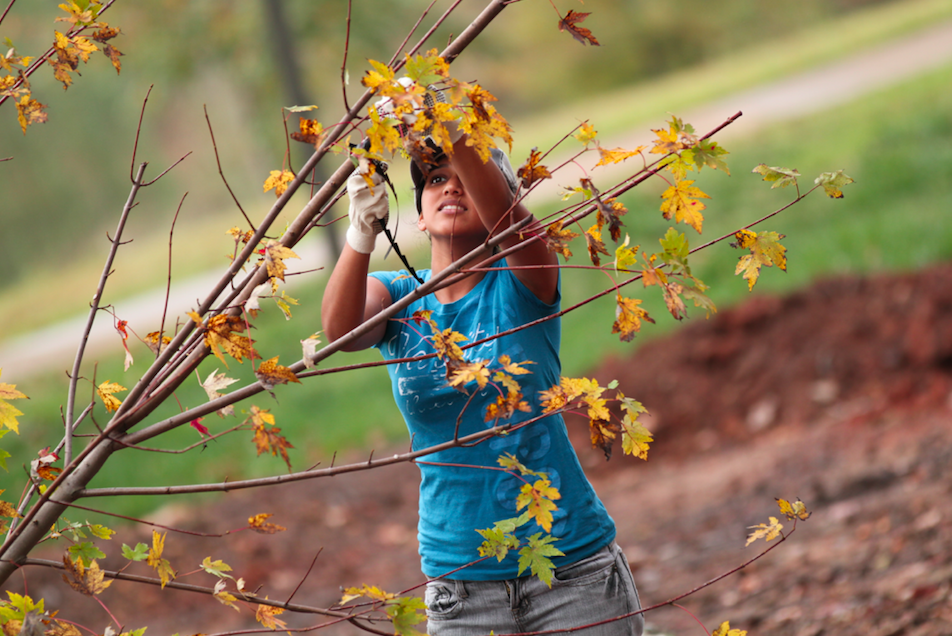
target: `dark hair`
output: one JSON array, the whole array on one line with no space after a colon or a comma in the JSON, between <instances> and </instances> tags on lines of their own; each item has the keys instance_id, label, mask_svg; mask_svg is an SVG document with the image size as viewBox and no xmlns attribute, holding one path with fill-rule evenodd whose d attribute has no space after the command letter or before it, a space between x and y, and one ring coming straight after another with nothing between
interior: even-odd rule
<instances>
[{"instance_id":1,"label":"dark hair","mask_svg":"<svg viewBox=\"0 0 952 636\"><path fill-rule=\"evenodd\" d=\"M502 151L497 148L491 148L491 158L498 167L506 180L507 184L514 194L518 188L518 181L508 158ZM426 171L415 161L411 161L410 166L411 179L413 183L415 194L415 202L418 213L422 213L422 193L424 188L426 176ZM433 159L434 165L442 161L445 156L443 153L438 153Z\"/></svg>"}]
</instances>

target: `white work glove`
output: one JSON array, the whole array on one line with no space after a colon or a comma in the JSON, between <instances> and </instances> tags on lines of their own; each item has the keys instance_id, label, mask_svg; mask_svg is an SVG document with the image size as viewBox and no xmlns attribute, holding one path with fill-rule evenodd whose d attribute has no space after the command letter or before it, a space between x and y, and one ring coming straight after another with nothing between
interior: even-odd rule
<instances>
[{"instance_id":1,"label":"white work glove","mask_svg":"<svg viewBox=\"0 0 952 636\"><path fill-rule=\"evenodd\" d=\"M351 224L346 233L347 243L356 251L363 254L371 254L374 248L377 234L383 231L389 217L389 202L387 190L379 170L375 170L371 178L374 184L372 190L361 172L366 164L362 163L347 180L347 188L350 199L349 216Z\"/></svg>"}]
</instances>

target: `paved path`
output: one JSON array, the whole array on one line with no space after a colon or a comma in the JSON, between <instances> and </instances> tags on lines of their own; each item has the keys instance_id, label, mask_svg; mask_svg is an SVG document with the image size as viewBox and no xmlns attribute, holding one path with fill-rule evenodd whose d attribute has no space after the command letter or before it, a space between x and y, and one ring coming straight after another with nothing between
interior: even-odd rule
<instances>
[{"instance_id":1,"label":"paved path","mask_svg":"<svg viewBox=\"0 0 952 636\"><path fill-rule=\"evenodd\" d=\"M867 51L861 52L819 68L734 94L679 115L700 130L709 130L738 111L744 111L743 119L719 135L719 139L752 134L763 127L824 110L859 98L864 95L952 62L952 20ZM22 383L27 376L43 370L70 369L86 319L85 315L0 343L0 364L4 381ZM163 289L115 302L116 313L132 325L152 325L161 314L165 293ZM181 315L196 304L195 300L218 279L220 273L211 273L174 284L170 300L169 316ZM111 347L118 354L121 344L108 316L102 315L92 333L88 350L92 353ZM327 256L314 251L297 250L302 257L297 269L309 269L329 264ZM553 195L560 184L576 184L581 173L562 171L548 188L532 196ZM650 141L649 137L606 140L606 146L631 148ZM137 329L145 333L155 328ZM136 364L144 368L145 359Z\"/></svg>"}]
</instances>

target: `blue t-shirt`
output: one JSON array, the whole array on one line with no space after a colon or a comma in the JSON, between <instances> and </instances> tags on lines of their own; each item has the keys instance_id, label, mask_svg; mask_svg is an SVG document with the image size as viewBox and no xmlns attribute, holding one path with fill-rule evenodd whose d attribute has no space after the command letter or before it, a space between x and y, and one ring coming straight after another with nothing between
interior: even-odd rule
<instances>
[{"instance_id":1,"label":"blue t-shirt","mask_svg":"<svg viewBox=\"0 0 952 636\"><path fill-rule=\"evenodd\" d=\"M472 447L449 449L423 457L421 462L437 462L454 466L421 465L418 537L423 572L430 578L441 576L479 558L478 549L484 539L475 530L490 528L498 521L519 516L515 501L523 482L506 472L478 468L479 466L499 468L498 458L508 452L530 469L544 473L560 494L550 534L560 539L553 544L566 555L552 560L557 567L588 557L614 539L616 527L588 481L571 446L561 415L553 415L509 434L489 439ZM559 312L559 301L547 306L499 262L464 298L442 305L433 294L416 301L389 321L383 339L376 345L388 361L434 353L430 326L408 320L416 310L429 310L440 330L451 329L468 338L461 346ZM495 422L485 422L486 409L500 393L489 384L467 405L468 396L447 384L444 363L436 357L388 365L394 398L407 424L415 451L452 440L460 414L459 437L491 427ZM509 421L516 423L533 418L541 412L539 392L560 383L560 322L557 318L463 351L468 361L490 360L490 368L498 367L500 355L509 355L513 362L527 362L531 374L514 376L532 412L517 412ZM512 551L501 563L494 557L448 576L466 580L500 580L518 577L518 551ZM404 271L370 274L385 284L394 302L412 292L419 284ZM524 546L527 537L544 530L532 519L516 532ZM465 386L467 393L478 390L475 381ZM429 279L430 270L418 272L424 281Z\"/></svg>"}]
</instances>

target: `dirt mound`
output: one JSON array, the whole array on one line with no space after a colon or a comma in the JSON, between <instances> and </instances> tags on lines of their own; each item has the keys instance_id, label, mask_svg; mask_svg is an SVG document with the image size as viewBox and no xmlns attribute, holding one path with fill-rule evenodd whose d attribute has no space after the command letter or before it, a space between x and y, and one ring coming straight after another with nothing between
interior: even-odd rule
<instances>
[{"instance_id":1,"label":"dirt mound","mask_svg":"<svg viewBox=\"0 0 952 636\"><path fill-rule=\"evenodd\" d=\"M802 498L814 514L772 552L719 583L648 615L649 625L668 634L704 634L694 617L712 631L723 619L752 634L812 636L823 634L876 636L952 634L952 375L952 265L909 274L831 279L784 298L757 297L708 321L690 322L675 336L647 343L631 357L609 359L595 374L603 383L616 378L626 394L641 400L651 411L649 426L658 437L647 463L617 455L609 462L589 447L585 428L569 423L584 465L618 526L618 541L628 554L645 606L665 602L741 565L769 545L761 541L744 548L748 527L778 515L774 497ZM267 508L288 531L272 537L240 532L223 540L169 535L165 555L181 572L197 568L203 558L223 559L263 595L326 607L340 597L340 586L370 583L395 592L420 582L415 540L417 474L408 465L250 493L232 493L197 509L166 508L163 523L211 532L244 525L246 517ZM218 632L255 626L251 611L234 612L198 595L116 584L101 597L131 627L150 625L149 633ZM109 618L95 602L72 593L53 574L33 568L26 575L34 594L100 632ZM283 616L290 626L314 625L321 620ZM208 586L210 577L200 573L181 580ZM331 633L358 633L352 626Z\"/></svg>"},{"instance_id":2,"label":"dirt mound","mask_svg":"<svg viewBox=\"0 0 952 636\"><path fill-rule=\"evenodd\" d=\"M810 288L784 297L758 296L707 321L688 322L676 336L646 343L633 357L608 359L595 374L602 384L615 378L627 395L635 396L651 410L651 429L659 434L654 456L677 456L749 441L750 436L774 426L814 422L830 415L835 417L872 418L886 410L942 407L948 402L952 381L952 266L947 265L916 273L865 278L845 277L821 281Z\"/></svg>"}]
</instances>

